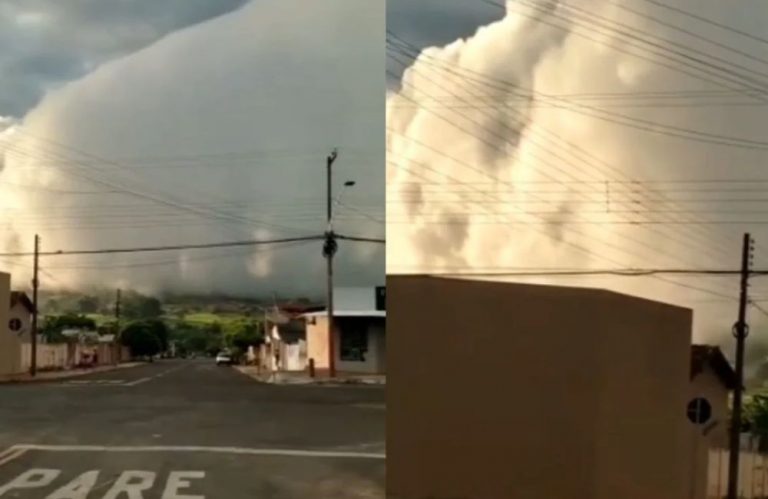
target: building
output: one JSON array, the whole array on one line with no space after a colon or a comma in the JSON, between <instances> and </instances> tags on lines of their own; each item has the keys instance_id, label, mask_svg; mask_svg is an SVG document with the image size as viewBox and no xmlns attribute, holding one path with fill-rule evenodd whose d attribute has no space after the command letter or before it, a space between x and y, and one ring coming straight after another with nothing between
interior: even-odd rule
<instances>
[{"instance_id":1,"label":"building","mask_svg":"<svg viewBox=\"0 0 768 499\"><path fill-rule=\"evenodd\" d=\"M730 393L737 387L737 374L721 350L717 346L703 345L693 345L691 351L691 377L689 399L702 398L706 399L711 406L711 421L708 426L706 448L728 448L729 402Z\"/></svg>"},{"instance_id":2,"label":"building","mask_svg":"<svg viewBox=\"0 0 768 499\"><path fill-rule=\"evenodd\" d=\"M21 291L12 291L10 295L9 326L10 331L17 334L21 338L23 342L31 342L32 316L34 312L34 305L32 301L26 293Z\"/></svg>"},{"instance_id":3,"label":"building","mask_svg":"<svg viewBox=\"0 0 768 499\"><path fill-rule=\"evenodd\" d=\"M386 336L385 332L386 318L385 287L377 287L339 288L334 290L334 344L335 367L339 374L386 374ZM316 370L321 373L327 372L329 365L329 338L327 310L303 314L306 321L307 353L307 361L313 359Z\"/></svg>"},{"instance_id":4,"label":"building","mask_svg":"<svg viewBox=\"0 0 768 499\"><path fill-rule=\"evenodd\" d=\"M729 402L730 392L737 387L737 375L722 351L717 346L703 345L694 345L691 350L691 368L688 400L705 399L711 408L711 415L708 421L701 425L689 425L689 430L691 441L690 447L694 462L695 472L692 485L694 491L691 497L699 498L724 497L727 478L727 450L729 446L729 433L730 419ZM745 484L747 476L751 481L752 469L747 473L741 473L741 482ZM760 477L760 482L764 483L764 477ZM744 464L749 461L743 458Z\"/></svg>"},{"instance_id":5,"label":"building","mask_svg":"<svg viewBox=\"0 0 768 499\"><path fill-rule=\"evenodd\" d=\"M11 317L10 313L11 305L10 275L6 273L0 273L0 324L4 325L0 330L0 376L8 375L18 373L21 368L21 339L18 333L12 330L11 325Z\"/></svg>"},{"instance_id":6,"label":"building","mask_svg":"<svg viewBox=\"0 0 768 499\"><path fill-rule=\"evenodd\" d=\"M426 276L390 276L387 280L391 302L387 345L394 362L387 371L387 493L402 499L430 497L471 497L475 499L553 498L562 499L676 499L692 497L691 423L685 415L690 394L692 310L603 290L437 278Z\"/></svg>"},{"instance_id":7,"label":"building","mask_svg":"<svg viewBox=\"0 0 768 499\"><path fill-rule=\"evenodd\" d=\"M307 351L306 322L302 314L318 309L316 307L292 305L274 306L265 313L265 320L267 333L261 356L267 360L267 366L270 370L289 371L306 371L308 362Z\"/></svg>"}]
</instances>

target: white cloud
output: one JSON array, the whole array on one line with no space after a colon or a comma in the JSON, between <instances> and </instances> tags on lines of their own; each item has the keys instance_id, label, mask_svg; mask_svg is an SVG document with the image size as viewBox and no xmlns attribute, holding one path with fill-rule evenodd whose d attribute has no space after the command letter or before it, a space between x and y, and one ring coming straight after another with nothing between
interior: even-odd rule
<instances>
[{"instance_id":1,"label":"white cloud","mask_svg":"<svg viewBox=\"0 0 768 499\"><path fill-rule=\"evenodd\" d=\"M135 54L103 66L81 80L52 92L23 119L24 129L6 156L7 167L0 179L37 187L18 191L4 185L0 198L14 201L6 218L27 249L35 230L42 234L44 249L252 239L255 230L267 230L275 236L324 232L325 157L333 146L341 148L336 168L338 184L349 178L358 182L344 202L367 211L384 211L383 91L380 74L383 57L383 4L353 0L335 0L319 3L296 0L271 0L252 3L237 12L174 34ZM44 263L57 279L69 285L108 284L121 279L151 287L206 291L259 293L265 291L317 293L323 289L324 263L319 242L271 253L269 282L250 273L247 248L187 253L177 264L144 268L131 267L135 262L175 259L167 254L98 258L49 258ZM339 279L366 285L383 280L383 250L371 251L343 243L338 257ZM380 237L384 227L340 211L337 231ZM196 214L137 198L136 193L192 208ZM115 190L130 190L134 195L94 194L94 190ZM105 269L68 269L56 267L104 265ZM233 223L231 218L249 218L253 223Z\"/></svg>"},{"instance_id":2,"label":"white cloud","mask_svg":"<svg viewBox=\"0 0 768 499\"><path fill-rule=\"evenodd\" d=\"M642 18L617 11L615 2L599 0L557 5L556 16L543 19L566 27L561 31L531 20L520 2L509 2L507 18L484 27L464 42L426 50L404 76L403 91L388 97L387 122L393 133L389 133L387 265L391 271L415 271L438 268L496 269L549 267L736 268L743 224L696 225L695 220L729 219L722 212L736 208L735 219L757 220L746 212L766 205L718 202L714 195L699 195L697 204L683 193L669 194L677 203L665 203L658 192L646 195L644 204L629 189L606 195L603 182L633 179L650 181L684 179L765 178L765 152L710 145L630 127L575 111L569 98L570 111L547 95L629 93L718 88L656 64L669 62L651 54L652 63L606 46L610 42L627 49L627 39L599 34L600 44L584 37L596 37L594 17L589 31L579 27L567 10L569 4L589 9L588 15L624 22L624 33L633 26L648 36L659 36L724 57L717 49ZM715 134L762 140L768 109L765 105L692 107L663 105L626 107L628 99L620 101L578 101L635 118ZM710 339L728 333L733 319L733 303L699 303L719 298L652 278L600 279L558 279L559 283L603 286L695 307L697 339ZM758 34L767 20L762 2L743 2L736 10L714 1L684 2L682 8ZM764 46L691 20L653 9L647 2L632 7L758 56ZM737 298L735 279L672 277L686 285L700 286ZM627 225L582 224L599 220L654 220L677 224ZM752 225L760 247L768 243L766 225ZM520 99L521 89L534 89L536 99ZM755 295L765 295L765 288L754 288ZM750 64L727 54L729 61ZM758 254L758 266L768 253ZM753 61L750 68L765 71Z\"/></svg>"}]
</instances>

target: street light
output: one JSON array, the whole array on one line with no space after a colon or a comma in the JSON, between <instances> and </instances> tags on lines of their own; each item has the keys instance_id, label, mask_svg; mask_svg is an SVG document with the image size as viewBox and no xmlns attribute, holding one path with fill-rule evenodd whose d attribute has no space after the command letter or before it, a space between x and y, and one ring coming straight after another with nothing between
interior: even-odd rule
<instances>
[{"instance_id":1,"label":"street light","mask_svg":"<svg viewBox=\"0 0 768 499\"><path fill-rule=\"evenodd\" d=\"M333 206L338 206L341 202L343 195L346 191L346 189L342 189L334 201ZM352 180L348 180L344 182L343 187L346 188L352 187L356 185L356 181ZM332 230L333 215L332 213L330 222Z\"/></svg>"},{"instance_id":2,"label":"street light","mask_svg":"<svg viewBox=\"0 0 768 499\"><path fill-rule=\"evenodd\" d=\"M333 266L333 258L337 250L336 236L333 230L333 218L332 207L339 202L344 191L343 189L332 203L332 166L338 157L338 153L335 149L327 158L327 227L323 249L323 254L327 260L327 307L328 339L328 361L329 377L335 377L335 354L334 337ZM346 180L343 185L344 189L355 185L355 181L350 180Z\"/></svg>"}]
</instances>

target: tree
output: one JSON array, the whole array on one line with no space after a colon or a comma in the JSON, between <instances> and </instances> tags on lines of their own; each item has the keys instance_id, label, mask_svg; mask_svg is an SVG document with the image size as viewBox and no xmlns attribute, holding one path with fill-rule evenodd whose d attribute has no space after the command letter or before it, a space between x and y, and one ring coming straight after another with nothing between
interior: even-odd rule
<instances>
[{"instance_id":1,"label":"tree","mask_svg":"<svg viewBox=\"0 0 768 499\"><path fill-rule=\"evenodd\" d=\"M231 324L225 332L226 343L242 352L247 351L249 346L256 346L263 342L263 336L260 330L259 325L256 321L248 320L241 320Z\"/></svg>"},{"instance_id":2,"label":"tree","mask_svg":"<svg viewBox=\"0 0 768 499\"><path fill-rule=\"evenodd\" d=\"M170 333L170 337L176 342L179 352L183 354L190 353L205 353L212 349L218 350L218 344L212 345L212 341L217 339L208 332L192 324L184 322L178 322Z\"/></svg>"},{"instance_id":3,"label":"tree","mask_svg":"<svg viewBox=\"0 0 768 499\"><path fill-rule=\"evenodd\" d=\"M97 331L99 335L103 335L112 334L116 333L118 328L118 324L116 320L109 320L97 326Z\"/></svg>"},{"instance_id":4,"label":"tree","mask_svg":"<svg viewBox=\"0 0 768 499\"><path fill-rule=\"evenodd\" d=\"M64 329L72 329L95 330L96 326L95 322L90 318L76 314L65 314L56 316L46 316L40 331L42 335L52 342L60 342L64 340L62 333Z\"/></svg>"},{"instance_id":5,"label":"tree","mask_svg":"<svg viewBox=\"0 0 768 499\"><path fill-rule=\"evenodd\" d=\"M144 322L135 322L128 325L121 333L121 342L130 349L131 353L134 357L150 357L156 355L162 351L162 345L161 340L151 326Z\"/></svg>"},{"instance_id":6,"label":"tree","mask_svg":"<svg viewBox=\"0 0 768 499\"><path fill-rule=\"evenodd\" d=\"M166 351L169 346L169 333L168 329L166 325L162 320L156 319L142 321L146 328L152 332L152 334L156 336L160 342L161 347L161 351Z\"/></svg>"},{"instance_id":7,"label":"tree","mask_svg":"<svg viewBox=\"0 0 768 499\"><path fill-rule=\"evenodd\" d=\"M78 301L78 309L80 313L86 314L93 313L97 313L99 309L99 301L97 297L91 296L86 296L81 297Z\"/></svg>"},{"instance_id":8,"label":"tree","mask_svg":"<svg viewBox=\"0 0 768 499\"><path fill-rule=\"evenodd\" d=\"M145 296L134 292L123 294L122 311L124 316L129 319L152 319L161 317L164 313L162 303L157 298Z\"/></svg>"},{"instance_id":9,"label":"tree","mask_svg":"<svg viewBox=\"0 0 768 499\"><path fill-rule=\"evenodd\" d=\"M768 450L768 395L764 394L752 395L749 400L745 401L743 415L744 430L748 431L759 438L760 451Z\"/></svg>"}]
</instances>

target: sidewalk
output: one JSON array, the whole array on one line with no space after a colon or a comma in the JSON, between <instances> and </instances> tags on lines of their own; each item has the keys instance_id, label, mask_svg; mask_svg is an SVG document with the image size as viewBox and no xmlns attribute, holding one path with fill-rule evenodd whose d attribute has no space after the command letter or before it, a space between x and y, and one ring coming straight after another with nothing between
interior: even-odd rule
<instances>
[{"instance_id":1,"label":"sidewalk","mask_svg":"<svg viewBox=\"0 0 768 499\"><path fill-rule=\"evenodd\" d=\"M0 375L0 383L14 383L39 382L63 379L72 378L89 374L116 370L134 367L145 364L142 362L127 362L122 364L101 366L90 368L81 368L66 370L44 371L38 371L36 376L32 377L28 372L24 373L9 375Z\"/></svg>"},{"instance_id":2,"label":"sidewalk","mask_svg":"<svg viewBox=\"0 0 768 499\"><path fill-rule=\"evenodd\" d=\"M240 372L262 383L281 384L294 384L305 385L309 384L318 385L386 385L386 375L341 375L334 378L330 378L320 377L312 378L305 372L270 372L262 370L255 366L242 366L238 365L233 367Z\"/></svg>"}]
</instances>

